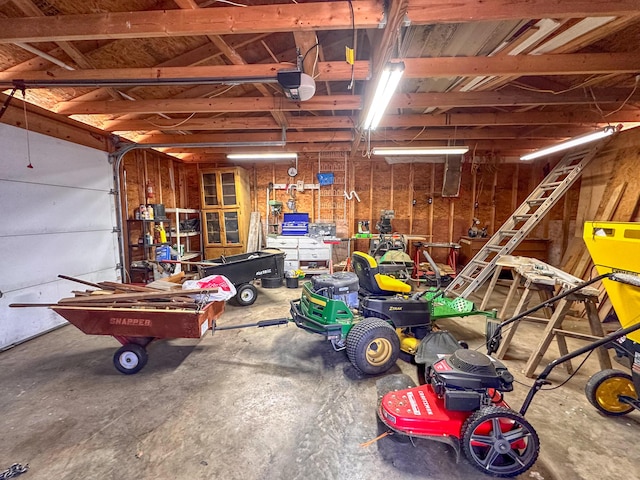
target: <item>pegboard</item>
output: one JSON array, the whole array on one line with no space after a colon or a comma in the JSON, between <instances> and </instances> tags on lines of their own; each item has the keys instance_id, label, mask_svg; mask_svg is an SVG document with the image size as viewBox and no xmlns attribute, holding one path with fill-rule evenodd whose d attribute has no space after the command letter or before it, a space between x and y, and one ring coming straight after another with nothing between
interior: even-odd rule
<instances>
[{"instance_id":1,"label":"pegboard","mask_svg":"<svg viewBox=\"0 0 640 480\"><path fill-rule=\"evenodd\" d=\"M318 196L316 222L323 223L335 223L337 227L346 227L347 223L347 204L345 196L345 191L347 191L348 160L348 154L345 152L318 152L318 173L333 173L333 183L330 185L321 185L318 191Z\"/></svg>"}]
</instances>

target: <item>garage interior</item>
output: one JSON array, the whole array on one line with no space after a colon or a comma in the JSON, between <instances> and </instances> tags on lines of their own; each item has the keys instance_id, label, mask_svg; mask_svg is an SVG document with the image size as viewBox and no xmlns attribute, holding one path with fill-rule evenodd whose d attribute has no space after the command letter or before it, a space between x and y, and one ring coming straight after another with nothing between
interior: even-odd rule
<instances>
[{"instance_id":1,"label":"garage interior","mask_svg":"<svg viewBox=\"0 0 640 480\"><path fill-rule=\"evenodd\" d=\"M406 355L381 375L365 375L339 346L286 321L267 328L222 329L291 316L291 307L317 279L353 270L353 253L404 252L406 298L433 287L436 270L444 298L467 300L502 321L603 272L588 246L590 229L640 228L638 166L640 162L640 1L537 0L532 2L409 0L285 1L138 0L134 1L0 0L0 135L3 145L0 175L5 273L0 281L0 426L0 473L28 464L22 478L140 478L359 479L372 477L430 479L491 478L446 444L416 437L406 444L379 430L377 381L401 372L420 384L422 373ZM117 333L87 334L68 323L58 306L69 297L80 305L97 290L132 302L171 281L198 280L206 261L260 252L284 252L282 270L272 278L254 270L236 285L244 295L218 305L215 334L201 330L192 338L162 338L147 345L149 363L136 375L121 375L111 358L122 342ZM621 366L613 350L601 349L553 372L525 415L541 440L536 464L516 477L553 479L640 478L640 465L632 449L640 424L637 410L623 416L604 415L585 397L585 386L596 373L613 368L631 374L630 364ZM551 360L638 320L617 304L639 300L633 286L620 298L598 284L506 330L496 354L516 379L505 401L518 411L535 379ZM486 315L454 316L435 322L474 349L484 352ZM617 253L608 269L639 276L632 233ZM600 132L599 140L529 159L528 155ZM376 90L396 74L399 81L383 101Z\"/></svg>"}]
</instances>

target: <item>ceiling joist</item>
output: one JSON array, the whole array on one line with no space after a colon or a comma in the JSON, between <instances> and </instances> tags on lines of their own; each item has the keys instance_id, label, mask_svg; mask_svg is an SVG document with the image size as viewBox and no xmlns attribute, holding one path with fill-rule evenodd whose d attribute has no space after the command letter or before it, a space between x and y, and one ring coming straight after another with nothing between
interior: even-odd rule
<instances>
[{"instance_id":1,"label":"ceiling joist","mask_svg":"<svg viewBox=\"0 0 640 480\"><path fill-rule=\"evenodd\" d=\"M224 7L133 12L118 12L78 15L59 15L47 17L0 18L0 43L140 38L175 36L214 35L325 30L347 30L353 28L348 3L340 1L287 4L265 5L245 7ZM614 2L602 0L537 0L526 2L505 2L501 0L463 0L453 3L443 0L411 0L409 4L407 14L413 25L491 20L507 20L533 18L572 18L594 16L617 16L636 15L640 9L639 0L621 0ZM357 29L378 28L383 22L383 3L375 0L356 0L352 2L354 12L353 26Z\"/></svg>"},{"instance_id":2,"label":"ceiling joist","mask_svg":"<svg viewBox=\"0 0 640 480\"><path fill-rule=\"evenodd\" d=\"M353 28L348 3L339 1L292 4L263 5L246 7L221 7L187 10L183 9L136 12L113 12L106 14L60 15L44 18L0 18L0 43L95 40L100 39L117 39L179 36L244 34L307 31L319 29L330 30L345 30ZM383 20L383 7L381 2L366 0L354 0L354 28L378 28Z\"/></svg>"},{"instance_id":3,"label":"ceiling joist","mask_svg":"<svg viewBox=\"0 0 640 480\"><path fill-rule=\"evenodd\" d=\"M522 125L598 125L612 123L640 123L640 113L636 110L624 110L605 117L591 110L582 110L573 112L547 112L479 113L385 115L380 124L381 128L406 127L484 126L495 125L513 126ZM178 124L180 129L196 131L251 130L279 130L280 126L268 117L220 117L218 118L196 118L188 120L171 119L117 120L105 122L104 129L111 132L165 130L170 130ZM353 129L358 121L349 116L287 116L289 129Z\"/></svg>"},{"instance_id":4,"label":"ceiling joist","mask_svg":"<svg viewBox=\"0 0 640 480\"><path fill-rule=\"evenodd\" d=\"M372 145L440 144L454 140L501 154L533 148L610 123L623 123L625 128L640 124L640 60L635 47L640 29L640 0L458 0L387 0L321 1L259 0L260 5L245 6L198 0L161 0L157 2L129 2L130 12L122 12L122 1L105 0L97 11L87 2L16 0L0 3L0 87L24 89L28 101L110 132L118 132L119 137L163 146L173 141L183 145L165 151L190 161L220 161L224 143L279 140L285 128L289 150L304 153L327 151L349 152L358 157ZM405 62L405 74L378 128L363 147L360 124L383 66L394 58ZM291 102L277 80L277 71L296 68L302 59L304 72L316 79L311 100ZM354 47L356 63L353 67L345 61L345 47ZM198 141L219 145L215 148L184 150Z\"/></svg>"},{"instance_id":5,"label":"ceiling joist","mask_svg":"<svg viewBox=\"0 0 640 480\"><path fill-rule=\"evenodd\" d=\"M226 65L181 67L164 67L117 69L50 70L33 72L0 72L0 87L8 87L23 84L34 89L40 86L87 86L126 85L130 86L145 85L179 84L190 85L211 83L216 84L235 84L239 82L275 83L278 71L295 69L296 65L284 63L280 64ZM317 66L317 81L349 81L352 74L351 64L337 62L320 62ZM361 61L354 64L354 73L356 80L366 80L369 76L369 62Z\"/></svg>"},{"instance_id":6,"label":"ceiling joist","mask_svg":"<svg viewBox=\"0 0 640 480\"><path fill-rule=\"evenodd\" d=\"M173 113L253 112L277 110L286 111L361 110L361 97L354 95L341 95L323 96L317 95L306 102L294 102L281 97L266 98L261 97L174 99L141 100L134 102L125 101L61 102L56 107L56 112L67 115L80 114L86 115L97 114L126 114L130 113L151 114L156 112ZM629 90L619 89L594 90L593 97L583 92L571 92L561 95L543 92L457 92L433 93L395 94L390 103L391 108L403 109L407 108L450 107L504 106L551 105L592 105L595 98L599 104L614 103L621 103L629 97ZM640 99L640 91L634 94L632 100Z\"/></svg>"},{"instance_id":7,"label":"ceiling joist","mask_svg":"<svg viewBox=\"0 0 640 480\"><path fill-rule=\"evenodd\" d=\"M512 128L495 128L469 129L462 131L450 128L431 129L423 132L407 130L373 132L370 140L380 142L447 140L488 140L495 139L499 140L518 139L551 139L556 140L579 135L590 130L586 128L576 127L560 128L556 127L542 128L535 130L510 127ZM215 133L183 135L173 134L150 134L137 139L137 143L146 144L205 144L237 142L266 142L277 141L281 139L281 133L272 133L260 132L258 133L239 133L219 134ZM353 140L353 134L349 131L315 131L311 132L287 132L286 137L287 144L306 143L339 142L349 142Z\"/></svg>"}]
</instances>

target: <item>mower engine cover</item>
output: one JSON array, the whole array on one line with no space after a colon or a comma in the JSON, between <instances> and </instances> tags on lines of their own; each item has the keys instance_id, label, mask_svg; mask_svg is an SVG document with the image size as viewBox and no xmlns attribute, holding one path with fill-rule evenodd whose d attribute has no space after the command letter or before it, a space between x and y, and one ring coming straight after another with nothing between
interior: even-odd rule
<instances>
[{"instance_id":1,"label":"mower engine cover","mask_svg":"<svg viewBox=\"0 0 640 480\"><path fill-rule=\"evenodd\" d=\"M492 401L490 390L501 392L512 391L514 379L504 364L486 355L474 350L458 349L452 354L434 363L430 370L430 382L436 394L445 400L445 409L455 411L474 411L485 405L490 405Z\"/></svg>"}]
</instances>

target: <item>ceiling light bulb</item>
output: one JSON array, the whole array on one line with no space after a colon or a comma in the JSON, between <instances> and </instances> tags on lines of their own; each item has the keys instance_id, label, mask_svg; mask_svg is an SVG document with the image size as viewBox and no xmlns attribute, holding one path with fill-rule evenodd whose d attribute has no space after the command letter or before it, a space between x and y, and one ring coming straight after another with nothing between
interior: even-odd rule
<instances>
[{"instance_id":1,"label":"ceiling light bulb","mask_svg":"<svg viewBox=\"0 0 640 480\"><path fill-rule=\"evenodd\" d=\"M531 160L555 153L561 151L604 138L611 135L617 131L616 127L608 126L603 129L587 134L579 136L552 146L547 147L522 156L521 155L520 160Z\"/></svg>"},{"instance_id":2,"label":"ceiling light bulb","mask_svg":"<svg viewBox=\"0 0 640 480\"><path fill-rule=\"evenodd\" d=\"M227 154L226 158L230 160L248 160L279 159L297 159L297 153L291 152L274 152L270 153L245 153Z\"/></svg>"},{"instance_id":3,"label":"ceiling light bulb","mask_svg":"<svg viewBox=\"0 0 640 480\"><path fill-rule=\"evenodd\" d=\"M383 70L363 126L363 130L375 130L381 119L399 83L404 71L405 66L403 62L388 64Z\"/></svg>"},{"instance_id":4,"label":"ceiling light bulb","mask_svg":"<svg viewBox=\"0 0 640 480\"><path fill-rule=\"evenodd\" d=\"M385 155L389 156L400 155L412 155L416 156L425 155L463 155L469 151L469 147L465 146L444 146L440 147L376 147L372 149L372 155Z\"/></svg>"}]
</instances>

